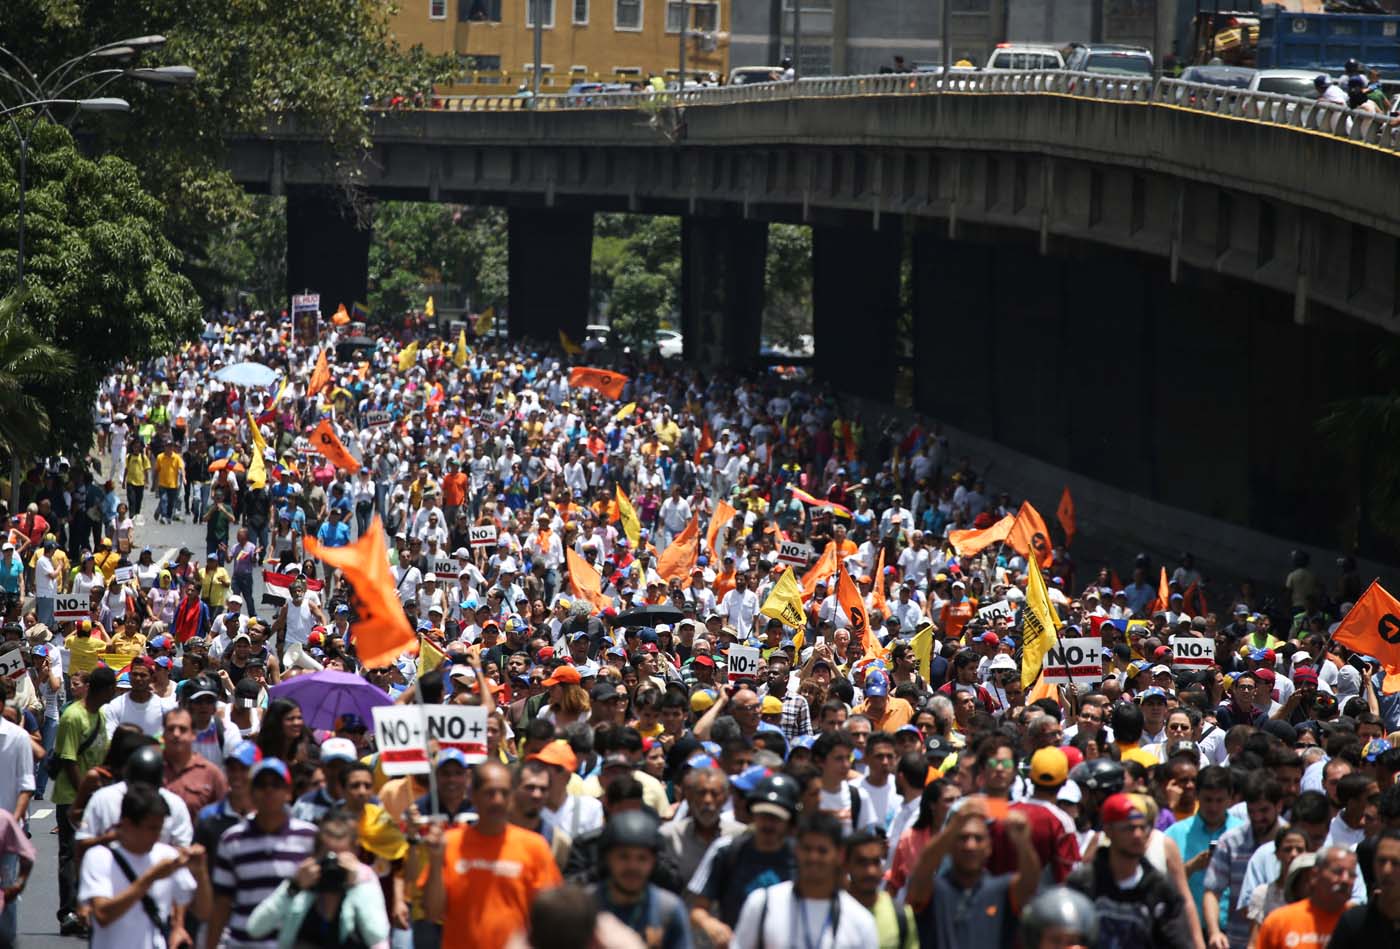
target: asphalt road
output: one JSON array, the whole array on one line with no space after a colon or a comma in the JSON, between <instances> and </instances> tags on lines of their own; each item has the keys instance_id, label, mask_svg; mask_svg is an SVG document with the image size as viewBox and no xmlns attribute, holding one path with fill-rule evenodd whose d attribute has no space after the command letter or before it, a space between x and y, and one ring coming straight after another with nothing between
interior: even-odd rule
<instances>
[{"instance_id":1,"label":"asphalt road","mask_svg":"<svg viewBox=\"0 0 1400 949\"><path fill-rule=\"evenodd\" d=\"M20 903L19 924L20 945L26 949L71 949L87 944L85 939L59 937L56 916L58 901L57 876L57 839L53 804L48 801L36 801L31 806L30 830L37 853L36 865ZM205 552L204 526L185 521L168 524L155 524L153 499L148 496L143 505L144 522L138 521L136 539L137 547L150 546L157 561L166 556L173 560L180 546L187 546L200 558ZM261 575L255 576L255 600L262 595ZM260 615L267 619L271 607L257 606Z\"/></svg>"}]
</instances>

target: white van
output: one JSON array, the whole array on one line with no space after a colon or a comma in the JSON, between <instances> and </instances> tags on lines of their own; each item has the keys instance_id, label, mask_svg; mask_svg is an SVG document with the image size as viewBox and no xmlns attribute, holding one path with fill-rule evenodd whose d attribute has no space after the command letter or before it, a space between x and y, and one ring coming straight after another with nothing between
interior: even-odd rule
<instances>
[{"instance_id":1,"label":"white van","mask_svg":"<svg viewBox=\"0 0 1400 949\"><path fill-rule=\"evenodd\" d=\"M1002 43L997 45L988 59L984 69L1002 71L1059 70L1064 68L1064 59L1059 49L1050 46L1010 43Z\"/></svg>"}]
</instances>

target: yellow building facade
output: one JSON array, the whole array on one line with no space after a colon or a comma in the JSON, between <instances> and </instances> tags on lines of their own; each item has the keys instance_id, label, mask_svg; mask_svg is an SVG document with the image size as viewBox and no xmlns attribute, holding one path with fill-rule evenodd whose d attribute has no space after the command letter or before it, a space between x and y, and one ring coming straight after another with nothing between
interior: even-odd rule
<instances>
[{"instance_id":1,"label":"yellow building facade","mask_svg":"<svg viewBox=\"0 0 1400 949\"><path fill-rule=\"evenodd\" d=\"M547 0L403 0L390 25L403 48L420 45L430 53L455 55L462 67L455 89L489 87L491 91L532 81L534 37L532 9L543 9L541 91L561 92L577 81L630 82L661 76L672 82L678 75L682 16L689 12L689 37L685 55L687 79L693 80L711 73L723 79L728 71L729 0Z\"/></svg>"}]
</instances>

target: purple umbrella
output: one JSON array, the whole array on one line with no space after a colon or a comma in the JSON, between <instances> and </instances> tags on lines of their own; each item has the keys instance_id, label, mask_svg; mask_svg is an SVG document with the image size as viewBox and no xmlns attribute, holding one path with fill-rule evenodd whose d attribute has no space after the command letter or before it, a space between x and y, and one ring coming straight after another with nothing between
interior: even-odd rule
<instances>
[{"instance_id":1,"label":"purple umbrella","mask_svg":"<svg viewBox=\"0 0 1400 949\"><path fill-rule=\"evenodd\" d=\"M358 675L334 670L326 670L294 677L271 688L268 693L271 699L285 698L296 702L301 709L306 728L332 730L338 717L345 714L357 714L367 725L373 721L372 708L394 704L386 693Z\"/></svg>"}]
</instances>

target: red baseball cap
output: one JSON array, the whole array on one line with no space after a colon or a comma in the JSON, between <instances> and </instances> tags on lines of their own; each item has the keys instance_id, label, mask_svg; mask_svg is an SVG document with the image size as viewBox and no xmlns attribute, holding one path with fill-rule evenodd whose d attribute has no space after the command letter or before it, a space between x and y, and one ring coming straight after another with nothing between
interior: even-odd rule
<instances>
[{"instance_id":1,"label":"red baseball cap","mask_svg":"<svg viewBox=\"0 0 1400 949\"><path fill-rule=\"evenodd\" d=\"M1115 823L1136 819L1145 819L1146 816L1129 795L1124 793L1117 793L1107 798L1101 807L1100 814L1101 824L1105 826Z\"/></svg>"}]
</instances>

